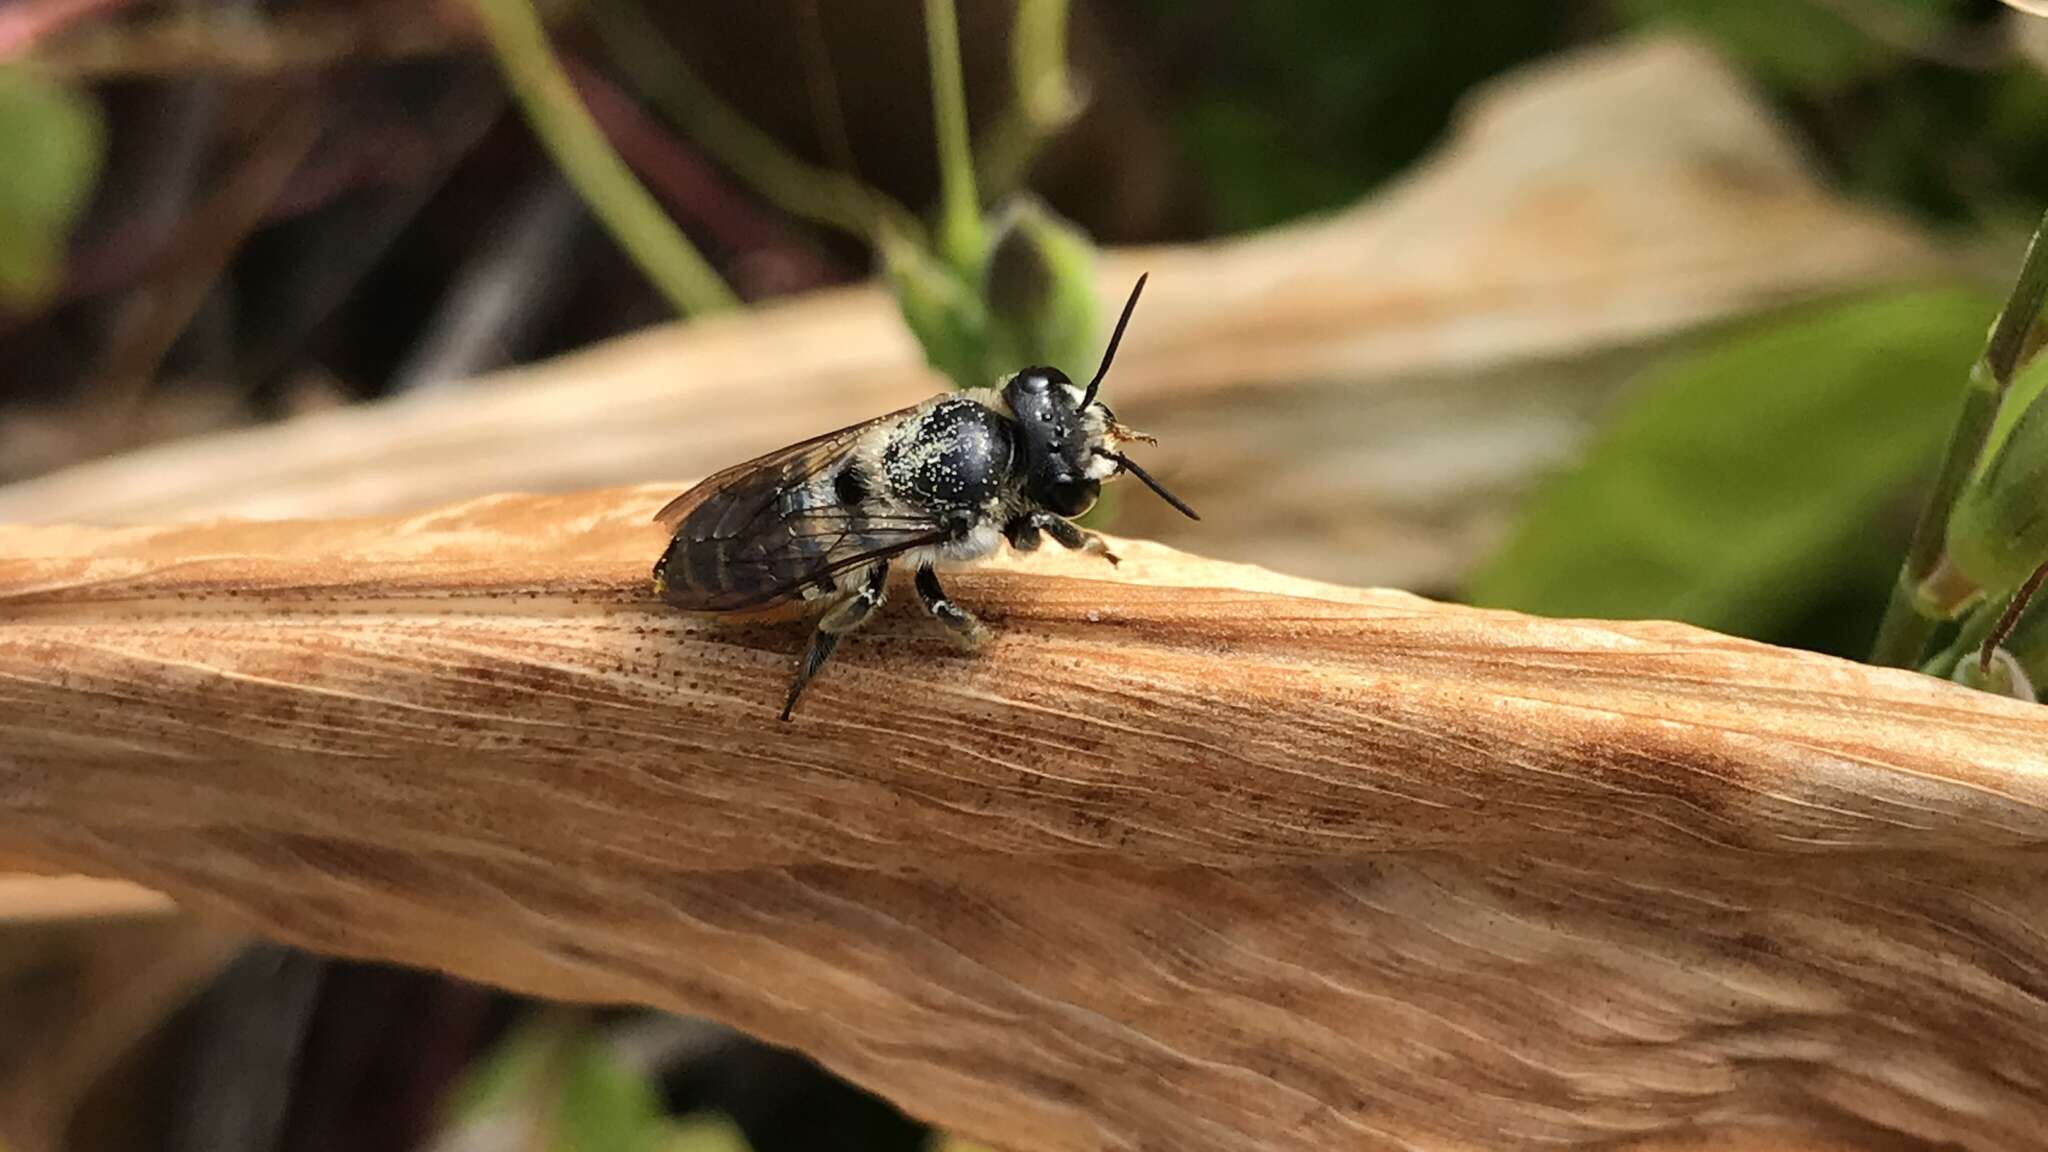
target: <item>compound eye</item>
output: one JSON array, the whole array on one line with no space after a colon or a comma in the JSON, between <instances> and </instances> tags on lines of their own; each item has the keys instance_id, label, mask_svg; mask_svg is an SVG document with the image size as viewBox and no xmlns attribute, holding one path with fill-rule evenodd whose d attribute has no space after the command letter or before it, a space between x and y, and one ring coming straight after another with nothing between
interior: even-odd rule
<instances>
[{"instance_id":1,"label":"compound eye","mask_svg":"<svg viewBox=\"0 0 2048 1152\"><path fill-rule=\"evenodd\" d=\"M1017 377L1016 386L1022 391L1033 394L1042 394L1048 392L1053 384L1050 378L1043 369L1027 369Z\"/></svg>"},{"instance_id":2,"label":"compound eye","mask_svg":"<svg viewBox=\"0 0 2048 1152\"><path fill-rule=\"evenodd\" d=\"M1049 486L1045 495L1045 503L1048 509L1057 515L1070 518L1081 515L1093 507L1099 497L1100 485L1096 480L1060 480Z\"/></svg>"}]
</instances>

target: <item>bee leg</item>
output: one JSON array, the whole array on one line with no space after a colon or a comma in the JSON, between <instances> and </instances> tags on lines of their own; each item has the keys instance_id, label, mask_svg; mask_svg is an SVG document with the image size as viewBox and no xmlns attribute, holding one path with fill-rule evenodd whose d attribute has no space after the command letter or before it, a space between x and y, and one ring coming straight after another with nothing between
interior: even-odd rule
<instances>
[{"instance_id":1,"label":"bee leg","mask_svg":"<svg viewBox=\"0 0 2048 1152\"><path fill-rule=\"evenodd\" d=\"M1120 560L1097 534L1083 530L1065 519L1044 511L1030 513L1031 526L1042 530L1065 548L1100 555L1114 566L1119 564Z\"/></svg>"},{"instance_id":2,"label":"bee leg","mask_svg":"<svg viewBox=\"0 0 2048 1152\"><path fill-rule=\"evenodd\" d=\"M793 710L803 690L830 656L838 643L839 635L819 628L813 631L807 650L799 664L797 672L790 686L780 718L784 723L791 720Z\"/></svg>"},{"instance_id":3,"label":"bee leg","mask_svg":"<svg viewBox=\"0 0 2048 1152\"><path fill-rule=\"evenodd\" d=\"M971 650L979 645L986 636L986 630L976 617L950 600L940 584L933 566L924 562L916 571L915 586L925 607L949 632L962 646Z\"/></svg>"},{"instance_id":4,"label":"bee leg","mask_svg":"<svg viewBox=\"0 0 2048 1152\"><path fill-rule=\"evenodd\" d=\"M1026 515L1014 518L1004 527L1004 533L1012 548L1020 552L1035 551L1040 545L1042 537L1040 529Z\"/></svg>"},{"instance_id":5,"label":"bee leg","mask_svg":"<svg viewBox=\"0 0 2048 1152\"><path fill-rule=\"evenodd\" d=\"M872 566L859 589L833 604L818 621L789 690L780 720L789 721L799 696L833 653L841 636L859 627L879 608L885 596L888 564L883 561Z\"/></svg>"}]
</instances>

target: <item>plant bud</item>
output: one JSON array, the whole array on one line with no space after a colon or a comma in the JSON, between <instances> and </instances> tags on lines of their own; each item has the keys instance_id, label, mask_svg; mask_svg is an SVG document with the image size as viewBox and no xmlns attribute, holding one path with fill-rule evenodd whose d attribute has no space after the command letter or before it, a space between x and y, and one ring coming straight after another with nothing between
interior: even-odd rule
<instances>
[{"instance_id":1,"label":"plant bud","mask_svg":"<svg viewBox=\"0 0 2048 1152\"><path fill-rule=\"evenodd\" d=\"M1030 365L1050 365L1084 376L1090 360L1098 354L1095 247L1087 235L1031 197L1018 196L1006 203L994 223L994 238L983 280L989 312L989 351L997 371L1006 372Z\"/></svg>"},{"instance_id":2,"label":"plant bud","mask_svg":"<svg viewBox=\"0 0 2048 1152\"><path fill-rule=\"evenodd\" d=\"M1988 666L1982 665L1973 652L1960 662L1951 677L1953 681L1968 687L2030 702L2036 701L2035 690L2031 679L2016 656L2005 648L1993 648Z\"/></svg>"},{"instance_id":3,"label":"plant bud","mask_svg":"<svg viewBox=\"0 0 2048 1152\"><path fill-rule=\"evenodd\" d=\"M989 314L972 286L932 254L906 239L891 237L881 243L884 271L906 323L922 347L928 363L962 388L985 387L995 383L988 353Z\"/></svg>"}]
</instances>

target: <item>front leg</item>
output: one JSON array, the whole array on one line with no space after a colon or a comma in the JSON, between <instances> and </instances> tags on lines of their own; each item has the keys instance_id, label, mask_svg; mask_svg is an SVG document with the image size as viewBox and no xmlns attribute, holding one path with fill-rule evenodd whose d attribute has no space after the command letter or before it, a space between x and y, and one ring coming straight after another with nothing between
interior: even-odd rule
<instances>
[{"instance_id":1,"label":"front leg","mask_svg":"<svg viewBox=\"0 0 2048 1152\"><path fill-rule=\"evenodd\" d=\"M1029 514L1021 514L1009 521L1004 530L1004 534L1013 549L1020 552L1029 552L1037 550L1042 541L1042 533Z\"/></svg>"},{"instance_id":2,"label":"front leg","mask_svg":"<svg viewBox=\"0 0 2048 1152\"><path fill-rule=\"evenodd\" d=\"M940 584L932 565L927 561L918 568L915 579L916 589L925 607L963 647L970 649L978 647L986 635L986 629L973 615L950 600Z\"/></svg>"},{"instance_id":3,"label":"front leg","mask_svg":"<svg viewBox=\"0 0 2048 1152\"><path fill-rule=\"evenodd\" d=\"M1025 551L1036 549L1040 533L1047 535L1066 548L1100 555L1114 566L1121 562L1097 534L1089 532L1050 512L1041 509L1026 513L1012 520L1005 531L1013 546Z\"/></svg>"}]
</instances>

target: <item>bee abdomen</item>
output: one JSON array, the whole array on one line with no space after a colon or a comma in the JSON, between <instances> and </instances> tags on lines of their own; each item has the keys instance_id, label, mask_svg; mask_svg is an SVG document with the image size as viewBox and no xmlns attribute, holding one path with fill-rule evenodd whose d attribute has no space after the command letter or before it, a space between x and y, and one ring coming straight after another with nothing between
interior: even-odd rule
<instances>
[{"instance_id":1,"label":"bee abdomen","mask_svg":"<svg viewBox=\"0 0 2048 1152\"><path fill-rule=\"evenodd\" d=\"M799 489L779 493L774 508L759 508L743 531L729 532L735 509L716 498L694 510L680 525L654 570L657 591L669 604L695 611L729 611L761 606L780 599L832 591L835 583L824 571L838 535L821 529L805 508L790 502L805 490Z\"/></svg>"}]
</instances>

